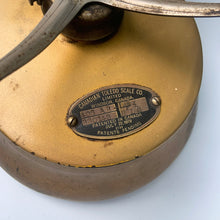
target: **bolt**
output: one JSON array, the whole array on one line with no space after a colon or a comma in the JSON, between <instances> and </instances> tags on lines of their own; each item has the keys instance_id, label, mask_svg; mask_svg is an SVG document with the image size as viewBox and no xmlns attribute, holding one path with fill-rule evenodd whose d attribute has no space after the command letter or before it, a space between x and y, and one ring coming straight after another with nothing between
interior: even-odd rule
<instances>
[{"instance_id":1,"label":"bolt","mask_svg":"<svg viewBox=\"0 0 220 220\"><path fill-rule=\"evenodd\" d=\"M156 96L154 97L152 97L151 101L154 106L158 106L161 105L161 101L160 97Z\"/></svg>"},{"instance_id":2,"label":"bolt","mask_svg":"<svg viewBox=\"0 0 220 220\"><path fill-rule=\"evenodd\" d=\"M76 117L72 116L70 116L69 118L68 116L67 122L68 126L72 128L72 127L76 126L77 122L77 121Z\"/></svg>"}]
</instances>

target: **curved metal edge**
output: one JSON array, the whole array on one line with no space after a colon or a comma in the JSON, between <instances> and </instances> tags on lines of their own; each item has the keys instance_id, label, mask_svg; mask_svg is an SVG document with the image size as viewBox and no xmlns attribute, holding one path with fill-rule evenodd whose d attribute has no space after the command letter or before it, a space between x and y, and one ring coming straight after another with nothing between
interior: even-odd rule
<instances>
[{"instance_id":1,"label":"curved metal edge","mask_svg":"<svg viewBox=\"0 0 220 220\"><path fill-rule=\"evenodd\" d=\"M102 2L106 4L121 8L127 10L144 13L159 15L172 16L178 16L197 17L201 17L220 16L220 3L203 3L189 2L174 0L119 0L98 0L96 1Z\"/></svg>"},{"instance_id":2,"label":"curved metal edge","mask_svg":"<svg viewBox=\"0 0 220 220\"><path fill-rule=\"evenodd\" d=\"M180 152L187 140L191 132L195 119L197 107L197 101L184 122L174 134L168 139L154 150L146 155L131 161L112 166L100 168L83 168L67 167L44 160L27 152L18 146L2 133L0 131L0 164L4 170L5 170L16 179L27 186L37 191L50 195L67 199L82 200L86 201L99 200L115 197L132 191L144 185L158 176L161 172L167 168Z\"/></svg>"}]
</instances>

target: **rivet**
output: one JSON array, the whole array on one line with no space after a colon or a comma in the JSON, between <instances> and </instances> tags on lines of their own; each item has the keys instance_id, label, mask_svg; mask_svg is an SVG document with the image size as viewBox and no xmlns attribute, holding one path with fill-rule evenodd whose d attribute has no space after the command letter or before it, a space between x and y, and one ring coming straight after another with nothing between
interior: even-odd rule
<instances>
[{"instance_id":1,"label":"rivet","mask_svg":"<svg viewBox=\"0 0 220 220\"><path fill-rule=\"evenodd\" d=\"M68 116L67 123L69 127L73 127L76 126L77 122L77 121L76 117L72 116L70 116L69 118Z\"/></svg>"},{"instance_id":2,"label":"rivet","mask_svg":"<svg viewBox=\"0 0 220 220\"><path fill-rule=\"evenodd\" d=\"M160 97L156 96L154 97L152 97L151 101L154 106L158 106L161 105L161 101Z\"/></svg>"}]
</instances>

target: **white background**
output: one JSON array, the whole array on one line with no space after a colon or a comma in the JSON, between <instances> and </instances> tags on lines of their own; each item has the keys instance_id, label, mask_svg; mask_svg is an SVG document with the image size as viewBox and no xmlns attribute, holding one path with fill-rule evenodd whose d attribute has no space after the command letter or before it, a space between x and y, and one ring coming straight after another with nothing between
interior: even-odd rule
<instances>
[{"instance_id":1,"label":"white background","mask_svg":"<svg viewBox=\"0 0 220 220\"><path fill-rule=\"evenodd\" d=\"M67 201L47 196L36 192L20 184L12 178L0 168L0 220L14 219L18 220L23 219L42 220L59 219L75 219L79 220L88 219L94 220L123 219L175 220L220 220L220 18L201 18L196 19L201 36L204 60L204 73L202 85L200 93L198 113L196 121L191 137L183 150L179 156L165 172L149 184L134 192L118 198L104 201L94 202L83 202Z\"/></svg>"}]
</instances>

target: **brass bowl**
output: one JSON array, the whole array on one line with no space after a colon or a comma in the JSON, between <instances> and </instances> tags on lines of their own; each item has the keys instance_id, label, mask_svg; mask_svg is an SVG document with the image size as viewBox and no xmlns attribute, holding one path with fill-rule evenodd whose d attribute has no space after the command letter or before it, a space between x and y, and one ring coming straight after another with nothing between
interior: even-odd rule
<instances>
[{"instance_id":1,"label":"brass bowl","mask_svg":"<svg viewBox=\"0 0 220 220\"><path fill-rule=\"evenodd\" d=\"M107 41L93 44L76 44L70 43L61 35L43 53L0 83L0 146L0 165L15 178L26 185L36 190L47 194L70 199L85 200L95 200L113 197L132 191L145 184L160 174L176 157L184 145L191 131L195 117L197 99L202 75L202 55L200 39L194 20L190 18L178 18L154 16L125 12L121 27L116 35ZM123 83L135 84L148 87L158 93L162 100L161 111L157 119L141 131L123 138L111 140L92 140L76 135L66 124L66 115L70 106L82 96L102 87ZM0 11L1 21L0 25L4 30L0 37L0 54L3 56L22 40L26 34L30 32L42 17L41 8L28 6L24 0L18 0L17 4L12 4L12 0L4 1Z\"/></svg>"}]
</instances>

